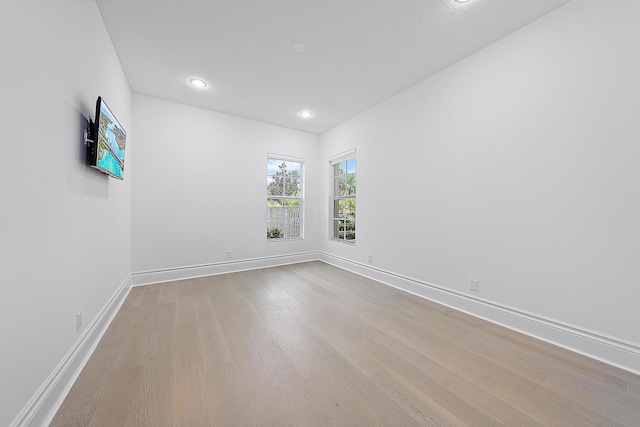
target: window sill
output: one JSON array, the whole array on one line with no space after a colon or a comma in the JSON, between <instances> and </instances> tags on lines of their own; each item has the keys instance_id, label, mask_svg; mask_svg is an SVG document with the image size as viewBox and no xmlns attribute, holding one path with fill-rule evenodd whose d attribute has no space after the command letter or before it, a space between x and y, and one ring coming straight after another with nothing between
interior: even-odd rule
<instances>
[{"instance_id":1,"label":"window sill","mask_svg":"<svg viewBox=\"0 0 640 427\"><path fill-rule=\"evenodd\" d=\"M349 240L333 238L329 238L329 240L335 242L349 245L354 246L356 245L356 241L354 240Z\"/></svg>"}]
</instances>

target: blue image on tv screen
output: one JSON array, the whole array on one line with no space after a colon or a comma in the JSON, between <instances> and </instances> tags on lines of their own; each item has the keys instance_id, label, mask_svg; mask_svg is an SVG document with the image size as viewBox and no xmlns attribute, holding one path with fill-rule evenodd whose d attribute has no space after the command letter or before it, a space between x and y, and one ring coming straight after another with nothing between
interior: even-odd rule
<instances>
[{"instance_id":1,"label":"blue image on tv screen","mask_svg":"<svg viewBox=\"0 0 640 427\"><path fill-rule=\"evenodd\" d=\"M106 104L102 101L100 104L100 112L99 116L96 167L98 167L116 178L123 179L124 169L124 163L126 140L126 133Z\"/></svg>"}]
</instances>

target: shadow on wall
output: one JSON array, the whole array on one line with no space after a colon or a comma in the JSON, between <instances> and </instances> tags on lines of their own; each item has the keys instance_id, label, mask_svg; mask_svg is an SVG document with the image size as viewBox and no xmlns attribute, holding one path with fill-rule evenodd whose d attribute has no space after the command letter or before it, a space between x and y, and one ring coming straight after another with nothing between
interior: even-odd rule
<instances>
[{"instance_id":1,"label":"shadow on wall","mask_svg":"<svg viewBox=\"0 0 640 427\"><path fill-rule=\"evenodd\" d=\"M68 190L73 193L85 195L91 197L105 199L109 199L109 177L102 173L88 166L87 155L87 147L85 143L85 132L87 128L87 122L94 113L89 113L93 109L82 106L84 113L78 110L75 105L65 102L64 112L65 118L63 137L66 149L66 159L67 163L66 172L66 185Z\"/></svg>"}]
</instances>

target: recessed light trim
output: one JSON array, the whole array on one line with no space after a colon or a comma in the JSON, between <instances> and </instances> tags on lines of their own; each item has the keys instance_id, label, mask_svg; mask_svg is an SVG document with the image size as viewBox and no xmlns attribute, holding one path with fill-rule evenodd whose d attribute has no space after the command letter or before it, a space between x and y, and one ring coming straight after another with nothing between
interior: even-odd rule
<instances>
[{"instance_id":1,"label":"recessed light trim","mask_svg":"<svg viewBox=\"0 0 640 427\"><path fill-rule=\"evenodd\" d=\"M298 114L301 118L308 119L312 117L313 115L312 111L304 110L302 112L301 110Z\"/></svg>"},{"instance_id":2,"label":"recessed light trim","mask_svg":"<svg viewBox=\"0 0 640 427\"><path fill-rule=\"evenodd\" d=\"M465 3L471 1L469 0L455 0L456 2L461 3Z\"/></svg>"},{"instance_id":3,"label":"recessed light trim","mask_svg":"<svg viewBox=\"0 0 640 427\"><path fill-rule=\"evenodd\" d=\"M196 78L191 78L189 81L189 83L193 86L197 88L202 88L207 87L207 83L204 80Z\"/></svg>"},{"instance_id":4,"label":"recessed light trim","mask_svg":"<svg viewBox=\"0 0 640 427\"><path fill-rule=\"evenodd\" d=\"M292 46L292 50L297 53L301 53L305 51L305 47L306 49L305 44L297 42L299 43L294 43Z\"/></svg>"}]
</instances>

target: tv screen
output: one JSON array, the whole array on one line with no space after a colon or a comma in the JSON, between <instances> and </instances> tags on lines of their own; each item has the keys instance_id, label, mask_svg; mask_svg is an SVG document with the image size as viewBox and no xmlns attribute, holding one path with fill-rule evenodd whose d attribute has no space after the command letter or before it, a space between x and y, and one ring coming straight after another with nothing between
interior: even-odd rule
<instances>
[{"instance_id":1,"label":"tv screen","mask_svg":"<svg viewBox=\"0 0 640 427\"><path fill-rule=\"evenodd\" d=\"M93 134L93 143L89 155L89 165L115 178L122 180L124 176L124 168L126 137L126 132L102 98L98 97L96 108L96 113Z\"/></svg>"}]
</instances>

